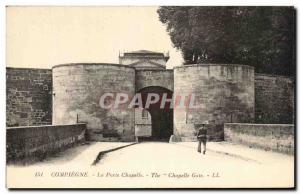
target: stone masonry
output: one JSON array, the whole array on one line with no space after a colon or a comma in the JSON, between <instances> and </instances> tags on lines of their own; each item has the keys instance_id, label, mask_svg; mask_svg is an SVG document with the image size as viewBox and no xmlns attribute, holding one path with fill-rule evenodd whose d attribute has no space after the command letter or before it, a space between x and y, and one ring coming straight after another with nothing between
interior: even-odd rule
<instances>
[{"instance_id":1,"label":"stone masonry","mask_svg":"<svg viewBox=\"0 0 300 194\"><path fill-rule=\"evenodd\" d=\"M85 140L85 135L86 125L81 123L82 124L66 125L54 125L32 126L13 127L7 128L6 136L7 140L6 150L7 158L8 163L12 162L12 163L16 162L29 163L38 160L43 160L48 156L71 146Z\"/></svg>"},{"instance_id":2,"label":"stone masonry","mask_svg":"<svg viewBox=\"0 0 300 194\"><path fill-rule=\"evenodd\" d=\"M226 123L224 126L225 140L228 141L239 144L247 145L251 147L261 148L267 150L271 150L290 154L294 154L294 125L290 124L264 124L242 123Z\"/></svg>"},{"instance_id":3,"label":"stone masonry","mask_svg":"<svg viewBox=\"0 0 300 194\"><path fill-rule=\"evenodd\" d=\"M198 105L194 108L174 108L174 134L183 137L183 139L192 140L194 139L197 132L195 125L208 121L209 125L208 135L210 140L223 140L223 125L227 122L253 122L254 118L254 71L253 67L241 65L211 64L203 64L199 65L189 65L175 68L174 73L174 90L175 94L188 96L193 94L195 97L195 104Z\"/></svg>"},{"instance_id":4,"label":"stone masonry","mask_svg":"<svg viewBox=\"0 0 300 194\"><path fill-rule=\"evenodd\" d=\"M44 125L52 123L52 70L48 69L7 68L6 71L6 123L7 127L16 126Z\"/></svg>"},{"instance_id":5,"label":"stone masonry","mask_svg":"<svg viewBox=\"0 0 300 194\"><path fill-rule=\"evenodd\" d=\"M294 80L289 77L279 76L266 75L262 74L256 74L255 79L255 122L258 123L288 124L294 123Z\"/></svg>"},{"instance_id":6,"label":"stone masonry","mask_svg":"<svg viewBox=\"0 0 300 194\"><path fill-rule=\"evenodd\" d=\"M134 108L126 108L127 103L119 110L103 110L99 105L99 99L105 92L122 92L132 96L141 91L146 91L150 88L165 91L175 95L186 95L195 94L195 102L200 107L193 109L178 109L174 108L169 117L163 117L167 114L163 111L150 112L151 116L152 134L157 126L161 127L162 122L167 120L170 124L167 130L171 130L172 134L179 136L184 140L194 140L196 131L194 124L199 124L207 120L210 122L209 133L210 140L224 140L224 124L229 122L242 123L269 123L292 124L294 119L294 80L288 77L254 74L254 67L230 64L196 64L177 67L173 70L167 69L165 65L170 56L161 53L141 50L133 52L128 52L119 56L120 64L96 63L77 63L57 65L50 69L7 68L6 81L7 79L6 121L8 127L19 126L45 125L50 124L58 125L75 124L80 121L87 124L88 137L92 140L103 141L133 141L137 133L135 132L136 121ZM139 128L139 134L149 134L149 126L144 126L147 133L143 133L143 128Z\"/></svg>"}]
</instances>

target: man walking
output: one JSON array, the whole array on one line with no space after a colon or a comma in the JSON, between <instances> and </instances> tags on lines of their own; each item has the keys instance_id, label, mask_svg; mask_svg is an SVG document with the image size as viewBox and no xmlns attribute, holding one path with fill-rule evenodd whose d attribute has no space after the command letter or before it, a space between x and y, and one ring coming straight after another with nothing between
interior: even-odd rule
<instances>
[{"instance_id":1,"label":"man walking","mask_svg":"<svg viewBox=\"0 0 300 194\"><path fill-rule=\"evenodd\" d=\"M203 144L203 154L205 154L206 150L207 133L207 129L208 121L205 121L200 127L198 132L197 134L197 138L199 142L198 147L198 152L201 153L201 144Z\"/></svg>"}]
</instances>

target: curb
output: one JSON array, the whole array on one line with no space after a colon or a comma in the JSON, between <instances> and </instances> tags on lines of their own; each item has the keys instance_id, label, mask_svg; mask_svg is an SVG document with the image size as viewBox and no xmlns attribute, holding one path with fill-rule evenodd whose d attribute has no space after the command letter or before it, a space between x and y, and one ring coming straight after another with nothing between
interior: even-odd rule
<instances>
[{"instance_id":1,"label":"curb","mask_svg":"<svg viewBox=\"0 0 300 194\"><path fill-rule=\"evenodd\" d=\"M118 147L103 151L100 151L97 156L93 163L90 165L95 166L105 155L105 154L121 149L137 144L139 143L136 142L123 146Z\"/></svg>"}]
</instances>

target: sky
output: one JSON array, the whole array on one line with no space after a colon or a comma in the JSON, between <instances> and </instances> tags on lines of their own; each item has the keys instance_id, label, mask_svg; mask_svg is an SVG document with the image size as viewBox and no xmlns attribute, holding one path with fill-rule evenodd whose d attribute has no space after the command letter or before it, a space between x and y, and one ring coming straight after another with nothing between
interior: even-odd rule
<instances>
[{"instance_id":1,"label":"sky","mask_svg":"<svg viewBox=\"0 0 300 194\"><path fill-rule=\"evenodd\" d=\"M7 52L6 59L8 67L46 68L50 68L54 65L68 63L92 62L99 63L118 63L118 57L119 51L149 50L165 52L170 51L170 58L167 64L167 68L171 68L182 64L183 60L180 51L174 48L164 25L160 22L156 11L158 7L71 7L19 7L7 7L6 44Z\"/></svg>"}]
</instances>

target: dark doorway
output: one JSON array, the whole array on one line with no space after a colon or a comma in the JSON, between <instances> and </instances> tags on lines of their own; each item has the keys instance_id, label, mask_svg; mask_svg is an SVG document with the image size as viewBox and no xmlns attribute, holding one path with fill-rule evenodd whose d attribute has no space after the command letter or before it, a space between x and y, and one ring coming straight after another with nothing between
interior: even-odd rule
<instances>
[{"instance_id":1,"label":"dark doorway","mask_svg":"<svg viewBox=\"0 0 300 194\"><path fill-rule=\"evenodd\" d=\"M171 103L166 101L165 106L161 107L161 103L163 95L166 95L167 99L171 99L173 94L173 92L165 88L156 86L150 86L152 87L148 87L144 88L137 92L137 93L141 93L142 97L143 107L144 108L149 111L151 117L152 129L152 133L151 137L144 138L139 136L139 140L158 141L169 141L170 136L173 134L173 109L170 107ZM147 98L149 93L154 93L159 95L159 100L156 104L151 104L148 108L146 107L145 106Z\"/></svg>"}]
</instances>

